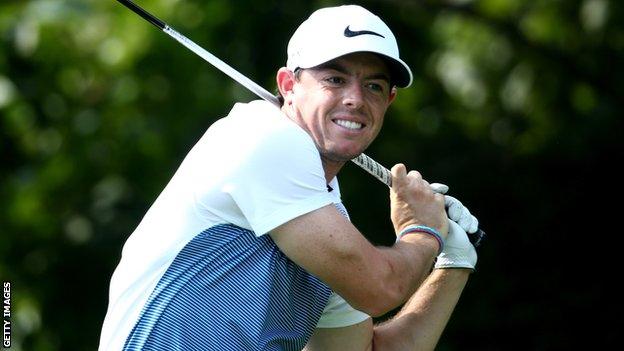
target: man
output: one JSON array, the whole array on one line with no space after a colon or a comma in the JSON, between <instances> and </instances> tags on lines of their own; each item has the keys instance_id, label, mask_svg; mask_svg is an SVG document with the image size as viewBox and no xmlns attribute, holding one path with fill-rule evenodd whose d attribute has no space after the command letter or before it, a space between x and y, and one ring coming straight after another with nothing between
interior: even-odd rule
<instances>
[{"instance_id":1,"label":"man","mask_svg":"<svg viewBox=\"0 0 624 351\"><path fill-rule=\"evenodd\" d=\"M446 217L444 195L434 193L417 171L407 172L403 164L392 167L391 217L398 240L392 248L373 247L350 222L345 208L341 204L337 175L344 163L360 154L379 133L386 110L396 97L398 87L407 87L413 78L407 65L400 60L394 35L379 18L357 5L318 10L298 28L288 44L288 64L277 72L277 85L284 104L280 109L264 101L236 104L228 116L214 123L187 156L181 166L125 244L121 260L111 280L109 306L102 330L100 350L307 350L398 350L433 349L476 262L476 254L463 228ZM393 321L374 327L370 316L380 316L405 303L405 307ZM466 226L475 226L476 220L470 216Z\"/></svg>"}]
</instances>

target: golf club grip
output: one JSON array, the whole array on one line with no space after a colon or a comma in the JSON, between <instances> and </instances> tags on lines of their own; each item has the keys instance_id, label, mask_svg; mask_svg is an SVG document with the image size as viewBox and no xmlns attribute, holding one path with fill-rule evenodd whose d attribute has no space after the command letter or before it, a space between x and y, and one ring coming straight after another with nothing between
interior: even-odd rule
<instances>
[{"instance_id":1,"label":"golf club grip","mask_svg":"<svg viewBox=\"0 0 624 351\"><path fill-rule=\"evenodd\" d=\"M279 108L280 106L279 100L272 94L227 64L172 28L162 21L130 0L116 0L149 22L157 27L184 46L221 71L263 99L275 105ZM365 154L361 154L352 161L389 187L392 187L392 178L389 170ZM485 233L479 229L476 233L469 235L474 245L478 247L485 236Z\"/></svg>"},{"instance_id":2,"label":"golf club grip","mask_svg":"<svg viewBox=\"0 0 624 351\"><path fill-rule=\"evenodd\" d=\"M385 184L389 187L393 186L392 185L392 178L390 170L389 170L371 158L366 155L362 153L351 161L353 162Z\"/></svg>"}]
</instances>

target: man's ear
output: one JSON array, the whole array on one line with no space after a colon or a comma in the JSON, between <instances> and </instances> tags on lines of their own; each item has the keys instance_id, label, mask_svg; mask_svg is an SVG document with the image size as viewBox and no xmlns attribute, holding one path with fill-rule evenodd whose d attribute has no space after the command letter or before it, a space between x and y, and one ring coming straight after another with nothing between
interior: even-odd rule
<instances>
[{"instance_id":1,"label":"man's ear","mask_svg":"<svg viewBox=\"0 0 624 351\"><path fill-rule=\"evenodd\" d=\"M281 95L284 99L284 105L290 104L290 98L295 82L295 76L293 72L285 67L283 67L278 70L276 78L277 84L278 89Z\"/></svg>"},{"instance_id":2,"label":"man's ear","mask_svg":"<svg viewBox=\"0 0 624 351\"><path fill-rule=\"evenodd\" d=\"M395 86L393 86L390 91L388 102L388 106L394 101L397 95L397 87Z\"/></svg>"}]
</instances>

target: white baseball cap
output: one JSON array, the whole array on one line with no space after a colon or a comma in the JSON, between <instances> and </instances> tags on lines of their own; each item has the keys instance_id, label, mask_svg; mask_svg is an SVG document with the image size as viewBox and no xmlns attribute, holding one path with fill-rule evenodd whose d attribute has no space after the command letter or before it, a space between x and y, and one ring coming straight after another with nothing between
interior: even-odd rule
<instances>
[{"instance_id":1,"label":"white baseball cap","mask_svg":"<svg viewBox=\"0 0 624 351\"><path fill-rule=\"evenodd\" d=\"M381 55L387 62L392 75L393 83L402 88L410 86L412 79L412 73L407 64L399 58L399 51L395 36L387 25L377 16L362 7L355 5L345 5L320 9L311 14L309 18L300 25L290 39L287 50L287 68L293 71L298 68L311 68L344 55L356 52L371 52Z\"/></svg>"}]
</instances>

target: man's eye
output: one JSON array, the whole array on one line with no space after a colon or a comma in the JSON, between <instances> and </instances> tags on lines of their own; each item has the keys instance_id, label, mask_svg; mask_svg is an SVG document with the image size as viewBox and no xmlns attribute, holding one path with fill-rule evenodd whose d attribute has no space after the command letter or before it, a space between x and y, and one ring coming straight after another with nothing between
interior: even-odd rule
<instances>
[{"instance_id":1,"label":"man's eye","mask_svg":"<svg viewBox=\"0 0 624 351\"><path fill-rule=\"evenodd\" d=\"M376 92L382 92L384 91L384 87L382 84L374 83L368 83L367 85L368 89L369 89Z\"/></svg>"},{"instance_id":2,"label":"man's eye","mask_svg":"<svg viewBox=\"0 0 624 351\"><path fill-rule=\"evenodd\" d=\"M340 84L344 82L344 80L342 78L338 77L328 77L330 78L326 78L326 80L328 83L335 84Z\"/></svg>"}]
</instances>

